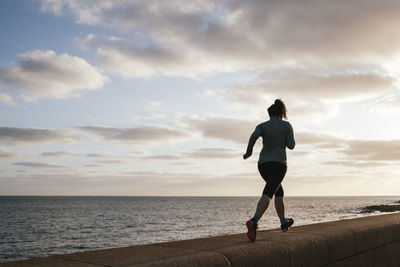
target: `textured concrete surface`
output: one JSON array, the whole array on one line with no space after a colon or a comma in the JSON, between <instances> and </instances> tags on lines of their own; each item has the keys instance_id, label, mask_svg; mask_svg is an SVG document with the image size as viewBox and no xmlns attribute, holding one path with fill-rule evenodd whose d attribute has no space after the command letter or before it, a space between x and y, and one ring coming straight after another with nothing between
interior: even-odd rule
<instances>
[{"instance_id":1,"label":"textured concrete surface","mask_svg":"<svg viewBox=\"0 0 400 267\"><path fill-rule=\"evenodd\" d=\"M13 267L17 267L21 266L26 267L32 267L51 266L58 266L89 267L93 267L104 266L102 265L97 265L88 263L71 261L61 259L57 259L52 257L48 257L44 258L38 258L22 261L0 263L1 266Z\"/></svg>"},{"instance_id":2,"label":"textured concrete surface","mask_svg":"<svg viewBox=\"0 0 400 267\"><path fill-rule=\"evenodd\" d=\"M75 253L0 264L0 266L93 266L279 266L324 266L335 267L358 266L377 266L400 267L400 213L375 216L293 227L288 232L284 233L277 229L258 232L256 242L251 242L247 240L246 234L241 234L153 244Z\"/></svg>"}]
</instances>

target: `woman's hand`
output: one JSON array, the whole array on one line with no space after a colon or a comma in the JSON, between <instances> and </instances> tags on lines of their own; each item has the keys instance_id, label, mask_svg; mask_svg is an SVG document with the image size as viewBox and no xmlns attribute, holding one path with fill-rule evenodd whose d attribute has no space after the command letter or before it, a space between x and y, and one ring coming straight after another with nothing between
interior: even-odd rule
<instances>
[{"instance_id":1,"label":"woman's hand","mask_svg":"<svg viewBox=\"0 0 400 267\"><path fill-rule=\"evenodd\" d=\"M245 153L243 156L244 161L245 160L251 156L251 153Z\"/></svg>"}]
</instances>

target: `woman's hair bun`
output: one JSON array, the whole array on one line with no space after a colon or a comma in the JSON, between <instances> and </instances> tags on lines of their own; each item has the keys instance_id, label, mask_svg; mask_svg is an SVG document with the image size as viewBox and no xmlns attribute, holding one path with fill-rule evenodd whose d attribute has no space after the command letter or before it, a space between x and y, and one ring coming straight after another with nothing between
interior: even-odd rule
<instances>
[{"instance_id":1,"label":"woman's hair bun","mask_svg":"<svg viewBox=\"0 0 400 267\"><path fill-rule=\"evenodd\" d=\"M276 116L287 119L286 111L286 107L282 100L278 99L277 99L273 102L275 103L268 108L268 112L270 116Z\"/></svg>"},{"instance_id":2,"label":"woman's hair bun","mask_svg":"<svg viewBox=\"0 0 400 267\"><path fill-rule=\"evenodd\" d=\"M281 100L280 99L276 99L274 103L275 105L282 106L283 104Z\"/></svg>"}]
</instances>

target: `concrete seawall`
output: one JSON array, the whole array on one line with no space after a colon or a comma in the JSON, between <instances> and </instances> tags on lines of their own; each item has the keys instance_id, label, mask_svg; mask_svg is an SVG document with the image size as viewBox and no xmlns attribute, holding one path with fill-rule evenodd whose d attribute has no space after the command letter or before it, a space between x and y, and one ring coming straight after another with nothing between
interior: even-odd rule
<instances>
[{"instance_id":1,"label":"concrete seawall","mask_svg":"<svg viewBox=\"0 0 400 267\"><path fill-rule=\"evenodd\" d=\"M354 266L375 266L400 267L400 213L390 214L293 227L286 233L276 230L258 231L256 243L247 240L246 234L241 234L154 244L75 253L0 264L1 267L10 266L307 266L327 266L331 267Z\"/></svg>"}]
</instances>

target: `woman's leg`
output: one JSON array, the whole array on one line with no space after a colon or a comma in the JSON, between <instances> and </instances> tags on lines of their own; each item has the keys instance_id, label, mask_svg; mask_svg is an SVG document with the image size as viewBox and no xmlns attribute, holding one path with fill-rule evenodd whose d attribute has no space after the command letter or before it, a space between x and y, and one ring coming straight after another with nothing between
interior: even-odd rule
<instances>
[{"instance_id":1,"label":"woman's leg","mask_svg":"<svg viewBox=\"0 0 400 267\"><path fill-rule=\"evenodd\" d=\"M261 175L266 182L266 185L263 192L262 196L258 202L256 211L255 216L246 222L246 224L248 231L247 236L251 241L255 241L256 237L258 221L262 217L269 205L270 201L277 189L280 185L282 181L286 171L286 166L283 164L275 162L266 162L268 163L259 164L258 168ZM283 167L279 165L283 165Z\"/></svg>"},{"instance_id":2,"label":"woman's leg","mask_svg":"<svg viewBox=\"0 0 400 267\"><path fill-rule=\"evenodd\" d=\"M285 211L283 199L284 193L282 186L283 185L280 185L275 193L275 208L278 216L280 220L286 219L285 218Z\"/></svg>"},{"instance_id":3,"label":"woman's leg","mask_svg":"<svg viewBox=\"0 0 400 267\"><path fill-rule=\"evenodd\" d=\"M283 219L284 217L284 212L283 197L284 193L282 188L281 183L286 173L287 169L285 165L277 162L270 162L259 165L259 171L261 175L266 182L265 189L264 187L263 195L260 199L258 203L255 216L260 219L265 212L269 205L271 199L275 194L275 206L279 217ZM277 197L279 198L277 201Z\"/></svg>"},{"instance_id":4,"label":"woman's leg","mask_svg":"<svg viewBox=\"0 0 400 267\"><path fill-rule=\"evenodd\" d=\"M260 199L257 205L256 212L255 211L255 216L259 219L261 218L267 209L269 205L270 201L270 200L269 196L265 195L263 195Z\"/></svg>"},{"instance_id":5,"label":"woman's leg","mask_svg":"<svg viewBox=\"0 0 400 267\"><path fill-rule=\"evenodd\" d=\"M285 219L285 211L284 207L283 196L281 197L275 196L275 199L274 199L276 211L279 218L281 220Z\"/></svg>"},{"instance_id":6,"label":"woman's leg","mask_svg":"<svg viewBox=\"0 0 400 267\"><path fill-rule=\"evenodd\" d=\"M284 194L282 186L280 186L276 192L275 195L275 205L276 211L281 223L281 228L282 232L284 232L288 231L288 228L293 225L294 221L292 218L285 218L285 211L283 198Z\"/></svg>"}]
</instances>

